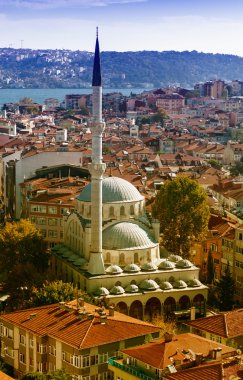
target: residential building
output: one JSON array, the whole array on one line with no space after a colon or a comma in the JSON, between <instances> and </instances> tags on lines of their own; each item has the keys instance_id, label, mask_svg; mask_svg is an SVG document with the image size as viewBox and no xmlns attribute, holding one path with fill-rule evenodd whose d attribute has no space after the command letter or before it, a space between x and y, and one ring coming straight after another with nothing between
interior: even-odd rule
<instances>
[{"instance_id":1,"label":"residential building","mask_svg":"<svg viewBox=\"0 0 243 380\"><path fill-rule=\"evenodd\" d=\"M1 358L13 367L16 375L20 376L27 372L46 372L50 370L63 369L72 376L72 380L106 380L111 378L107 365L108 357L117 355L118 351L135 345L142 344L150 337L158 337L160 329L154 325L134 319L112 310L85 303L80 299L65 304L64 302L0 315L1 351Z\"/></svg>"}]
</instances>

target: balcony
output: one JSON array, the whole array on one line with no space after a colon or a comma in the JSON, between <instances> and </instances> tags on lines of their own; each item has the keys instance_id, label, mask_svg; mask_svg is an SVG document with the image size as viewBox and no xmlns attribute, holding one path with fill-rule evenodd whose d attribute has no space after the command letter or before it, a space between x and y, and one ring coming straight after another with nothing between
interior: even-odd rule
<instances>
[{"instance_id":1,"label":"balcony","mask_svg":"<svg viewBox=\"0 0 243 380\"><path fill-rule=\"evenodd\" d=\"M108 364L112 366L116 367L140 379L147 380L151 380L151 376L149 376L145 374L141 371L137 369L131 367L127 365L121 364L123 363L118 362L118 360L120 361L120 359L119 359L115 360L111 358L108 359ZM155 374L154 376L156 376Z\"/></svg>"}]
</instances>

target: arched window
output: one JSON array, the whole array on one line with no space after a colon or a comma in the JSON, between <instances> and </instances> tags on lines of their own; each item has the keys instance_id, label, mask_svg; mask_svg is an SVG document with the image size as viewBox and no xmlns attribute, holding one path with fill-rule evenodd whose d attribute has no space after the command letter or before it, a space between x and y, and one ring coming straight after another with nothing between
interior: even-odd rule
<instances>
[{"instance_id":1,"label":"arched window","mask_svg":"<svg viewBox=\"0 0 243 380\"><path fill-rule=\"evenodd\" d=\"M121 253L119 256L119 263L120 265L124 265L125 263L125 257L124 253Z\"/></svg>"},{"instance_id":2,"label":"arched window","mask_svg":"<svg viewBox=\"0 0 243 380\"><path fill-rule=\"evenodd\" d=\"M139 253L135 252L134 257L134 263L138 264L139 262L138 254Z\"/></svg>"},{"instance_id":3,"label":"arched window","mask_svg":"<svg viewBox=\"0 0 243 380\"><path fill-rule=\"evenodd\" d=\"M111 262L111 259L110 252L107 252L106 255L106 262L109 263Z\"/></svg>"},{"instance_id":4,"label":"arched window","mask_svg":"<svg viewBox=\"0 0 243 380\"><path fill-rule=\"evenodd\" d=\"M151 252L149 251L147 251L147 261L150 262L151 262Z\"/></svg>"},{"instance_id":5,"label":"arched window","mask_svg":"<svg viewBox=\"0 0 243 380\"><path fill-rule=\"evenodd\" d=\"M130 207L130 215L134 215L135 211L134 213L134 207L132 204Z\"/></svg>"},{"instance_id":6,"label":"arched window","mask_svg":"<svg viewBox=\"0 0 243 380\"><path fill-rule=\"evenodd\" d=\"M115 284L115 286L122 286L122 283L119 281L118 280Z\"/></svg>"},{"instance_id":7,"label":"arched window","mask_svg":"<svg viewBox=\"0 0 243 380\"><path fill-rule=\"evenodd\" d=\"M123 206L121 206L120 211L120 216L125 216L125 207Z\"/></svg>"},{"instance_id":8,"label":"arched window","mask_svg":"<svg viewBox=\"0 0 243 380\"><path fill-rule=\"evenodd\" d=\"M112 206L110 206L109 211L109 217L114 217L115 216L114 213L114 207Z\"/></svg>"}]
</instances>

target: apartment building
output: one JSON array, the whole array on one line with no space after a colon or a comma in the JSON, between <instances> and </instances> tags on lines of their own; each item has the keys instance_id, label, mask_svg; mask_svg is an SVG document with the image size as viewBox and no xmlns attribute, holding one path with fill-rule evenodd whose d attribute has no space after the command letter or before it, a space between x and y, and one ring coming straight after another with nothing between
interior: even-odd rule
<instances>
[{"instance_id":1,"label":"apartment building","mask_svg":"<svg viewBox=\"0 0 243 380\"><path fill-rule=\"evenodd\" d=\"M106 380L111 379L111 374L108 369L108 357L116 355L122 349L142 344L150 337L158 337L160 329L148 323L137 320L119 313L110 308L110 310L85 303L81 299L72 301L67 304L61 303L8 313L0 315L1 351L1 358L7 363L14 367L15 374L20 376L26 372L46 372L50 370L63 369L72 376L72 380Z\"/></svg>"}]
</instances>

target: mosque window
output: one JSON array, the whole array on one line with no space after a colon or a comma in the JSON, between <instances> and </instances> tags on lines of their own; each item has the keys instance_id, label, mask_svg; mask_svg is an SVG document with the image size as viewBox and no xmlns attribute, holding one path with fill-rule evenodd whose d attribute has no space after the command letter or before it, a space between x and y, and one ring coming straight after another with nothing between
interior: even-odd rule
<instances>
[{"instance_id":1,"label":"mosque window","mask_svg":"<svg viewBox=\"0 0 243 380\"><path fill-rule=\"evenodd\" d=\"M115 284L115 286L122 286L122 283L119 281L118 280Z\"/></svg>"},{"instance_id":2,"label":"mosque window","mask_svg":"<svg viewBox=\"0 0 243 380\"><path fill-rule=\"evenodd\" d=\"M120 214L121 216L125 216L125 207L123 206L121 206L120 210Z\"/></svg>"},{"instance_id":3,"label":"mosque window","mask_svg":"<svg viewBox=\"0 0 243 380\"><path fill-rule=\"evenodd\" d=\"M109 217L114 217L114 207L112 206L110 206L109 211Z\"/></svg>"},{"instance_id":4,"label":"mosque window","mask_svg":"<svg viewBox=\"0 0 243 380\"><path fill-rule=\"evenodd\" d=\"M147 251L147 261L150 262L151 260L151 252L149 251Z\"/></svg>"},{"instance_id":5,"label":"mosque window","mask_svg":"<svg viewBox=\"0 0 243 380\"><path fill-rule=\"evenodd\" d=\"M134 207L132 204L130 207L130 215L134 215Z\"/></svg>"},{"instance_id":6,"label":"mosque window","mask_svg":"<svg viewBox=\"0 0 243 380\"><path fill-rule=\"evenodd\" d=\"M109 263L110 263L111 259L110 252L107 252L106 255L106 262Z\"/></svg>"},{"instance_id":7,"label":"mosque window","mask_svg":"<svg viewBox=\"0 0 243 380\"><path fill-rule=\"evenodd\" d=\"M134 263L139 263L138 253L136 252L134 255Z\"/></svg>"},{"instance_id":8,"label":"mosque window","mask_svg":"<svg viewBox=\"0 0 243 380\"><path fill-rule=\"evenodd\" d=\"M132 280L131 283L131 285L137 285L137 284L136 280Z\"/></svg>"},{"instance_id":9,"label":"mosque window","mask_svg":"<svg viewBox=\"0 0 243 380\"><path fill-rule=\"evenodd\" d=\"M81 208L81 212L83 215L84 211L84 204L82 204Z\"/></svg>"},{"instance_id":10,"label":"mosque window","mask_svg":"<svg viewBox=\"0 0 243 380\"><path fill-rule=\"evenodd\" d=\"M120 265L125 264L125 257L124 253L121 253L119 256L119 263Z\"/></svg>"}]
</instances>

